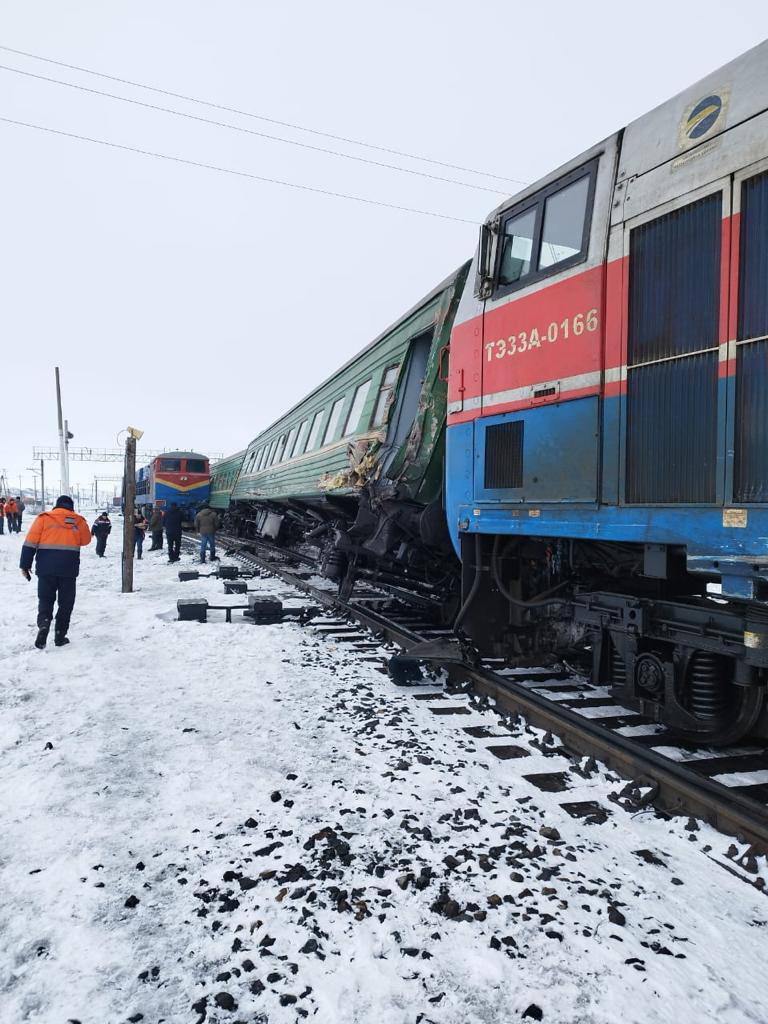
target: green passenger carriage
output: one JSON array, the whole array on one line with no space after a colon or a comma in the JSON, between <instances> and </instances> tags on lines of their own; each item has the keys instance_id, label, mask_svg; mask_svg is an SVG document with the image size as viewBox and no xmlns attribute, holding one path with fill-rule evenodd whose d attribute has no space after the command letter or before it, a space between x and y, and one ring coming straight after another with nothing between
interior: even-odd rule
<instances>
[{"instance_id":1,"label":"green passenger carriage","mask_svg":"<svg viewBox=\"0 0 768 1024\"><path fill-rule=\"evenodd\" d=\"M224 513L229 507L231 497L246 451L242 450L224 459L211 466L210 487L210 507Z\"/></svg>"},{"instance_id":2,"label":"green passenger carriage","mask_svg":"<svg viewBox=\"0 0 768 1024\"><path fill-rule=\"evenodd\" d=\"M250 443L242 460L240 452L214 467L214 507L227 507L226 468L242 462L228 505L226 524L241 537L264 538L293 548L312 546L321 571L332 578L352 578L387 564L389 571L429 585L445 572L445 558L452 558L445 525L442 496L446 409L445 356L453 320L469 266L465 263L395 323Z\"/></svg>"}]
</instances>

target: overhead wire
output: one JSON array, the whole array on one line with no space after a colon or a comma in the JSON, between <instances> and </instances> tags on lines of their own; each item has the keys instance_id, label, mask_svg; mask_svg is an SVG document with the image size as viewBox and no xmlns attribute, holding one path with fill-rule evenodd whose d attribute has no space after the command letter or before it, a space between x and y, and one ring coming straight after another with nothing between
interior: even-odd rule
<instances>
[{"instance_id":1,"label":"overhead wire","mask_svg":"<svg viewBox=\"0 0 768 1024\"><path fill-rule=\"evenodd\" d=\"M99 71L79 65L69 63L41 55L0 44L0 50L24 57L132 87L142 89L173 98L234 114L259 120L282 127L305 132L320 137L442 167L448 169L481 176L516 185L527 185L529 182L513 177L501 175L464 166L333 133L222 104Z\"/></svg>"},{"instance_id":2,"label":"overhead wire","mask_svg":"<svg viewBox=\"0 0 768 1024\"><path fill-rule=\"evenodd\" d=\"M507 193L496 188L462 181L433 174L429 172L395 165L306 143L300 141L274 135L227 122L217 121L212 119L124 96L8 66L0 63L0 70L9 72L48 83L66 87L74 90L115 100L143 108L169 114L189 120L231 130L263 139L297 147L324 154L458 186L503 195Z\"/></svg>"},{"instance_id":3,"label":"overhead wire","mask_svg":"<svg viewBox=\"0 0 768 1024\"><path fill-rule=\"evenodd\" d=\"M249 172L140 148L20 120L0 116L0 123L23 127L46 133L166 161L213 171L265 183L274 184L293 189L356 202L362 204L411 213L477 226L477 221L438 212L416 208L327 189L254 174Z\"/></svg>"}]
</instances>

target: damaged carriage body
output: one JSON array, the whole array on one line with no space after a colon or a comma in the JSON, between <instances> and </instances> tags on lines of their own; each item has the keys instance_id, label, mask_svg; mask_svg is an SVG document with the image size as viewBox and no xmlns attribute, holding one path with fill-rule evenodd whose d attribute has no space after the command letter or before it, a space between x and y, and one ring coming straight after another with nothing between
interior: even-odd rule
<instances>
[{"instance_id":1,"label":"damaged carriage body","mask_svg":"<svg viewBox=\"0 0 768 1024\"><path fill-rule=\"evenodd\" d=\"M437 607L450 607L449 593L456 585L459 571L446 526L443 498L443 475L446 407L445 356L457 304L467 276L467 262L349 362L251 442L246 451L221 464L221 486L217 491L219 466L212 468L212 487L221 508L226 507L225 526L241 538L266 539L303 554L327 577L351 585L355 578L374 578L382 584L413 586ZM228 493L226 483L239 459L239 472Z\"/></svg>"}]
</instances>

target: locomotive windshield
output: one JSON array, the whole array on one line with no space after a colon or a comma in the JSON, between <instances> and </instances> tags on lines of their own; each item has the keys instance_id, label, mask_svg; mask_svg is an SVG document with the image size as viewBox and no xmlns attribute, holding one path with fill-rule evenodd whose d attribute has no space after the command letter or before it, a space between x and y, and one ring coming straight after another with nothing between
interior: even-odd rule
<instances>
[{"instance_id":1,"label":"locomotive windshield","mask_svg":"<svg viewBox=\"0 0 768 1024\"><path fill-rule=\"evenodd\" d=\"M188 459L186 464L187 472L194 473L206 473L206 460Z\"/></svg>"}]
</instances>

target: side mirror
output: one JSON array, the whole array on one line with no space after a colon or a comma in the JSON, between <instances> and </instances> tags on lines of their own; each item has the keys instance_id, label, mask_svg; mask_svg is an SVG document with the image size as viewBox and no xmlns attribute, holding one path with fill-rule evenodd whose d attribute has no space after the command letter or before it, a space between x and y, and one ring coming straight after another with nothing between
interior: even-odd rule
<instances>
[{"instance_id":1,"label":"side mirror","mask_svg":"<svg viewBox=\"0 0 768 1024\"><path fill-rule=\"evenodd\" d=\"M498 219L490 223L486 223L481 226L478 248L478 259L474 293L475 297L482 299L489 297L492 290L496 243L498 231Z\"/></svg>"}]
</instances>

